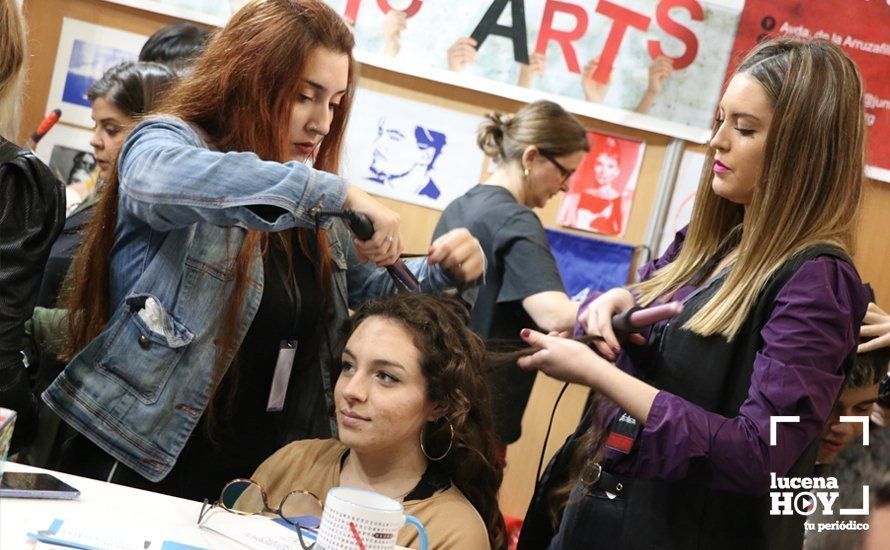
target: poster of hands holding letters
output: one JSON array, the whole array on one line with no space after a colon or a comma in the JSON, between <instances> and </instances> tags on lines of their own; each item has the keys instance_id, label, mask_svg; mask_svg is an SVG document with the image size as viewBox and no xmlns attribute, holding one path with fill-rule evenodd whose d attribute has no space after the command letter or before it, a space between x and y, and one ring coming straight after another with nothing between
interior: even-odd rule
<instances>
[{"instance_id":1,"label":"poster of hands holding letters","mask_svg":"<svg viewBox=\"0 0 890 550\"><path fill-rule=\"evenodd\" d=\"M728 64L743 0L423 0L325 0L354 26L359 60L366 62L384 61L388 68L527 101L533 97L527 90L562 103L569 110L604 120L699 142L706 142Z\"/></svg>"},{"instance_id":2,"label":"poster of hands holding letters","mask_svg":"<svg viewBox=\"0 0 890 550\"><path fill-rule=\"evenodd\" d=\"M360 88L357 93L346 135L344 159L344 175L351 182L371 193L402 201L442 210L451 201L478 183L484 154L476 146L475 137L480 118L460 112Z\"/></svg>"}]
</instances>

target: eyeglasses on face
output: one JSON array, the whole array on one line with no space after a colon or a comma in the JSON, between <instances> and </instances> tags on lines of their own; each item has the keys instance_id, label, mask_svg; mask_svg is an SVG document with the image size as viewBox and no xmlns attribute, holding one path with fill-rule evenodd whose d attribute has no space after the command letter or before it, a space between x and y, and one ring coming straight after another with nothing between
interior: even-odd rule
<instances>
[{"instance_id":1,"label":"eyeglasses on face","mask_svg":"<svg viewBox=\"0 0 890 550\"><path fill-rule=\"evenodd\" d=\"M273 516L277 515L290 525L295 527L300 543L304 550L311 550L315 545L304 540L302 531L317 532L317 526L323 510L323 506L317 496L308 491L294 490L283 497L277 508L269 506L267 494L259 484L249 479L236 479L225 484L218 500L211 504L205 499L198 518L199 527L212 509L217 507L234 514L248 516L252 515Z\"/></svg>"},{"instance_id":2,"label":"eyeglasses on face","mask_svg":"<svg viewBox=\"0 0 890 550\"><path fill-rule=\"evenodd\" d=\"M567 168L558 161L556 159L554 156L547 153L541 152L541 155L556 167L560 173L562 177L560 184L564 183L574 174L575 170L571 170Z\"/></svg>"}]
</instances>

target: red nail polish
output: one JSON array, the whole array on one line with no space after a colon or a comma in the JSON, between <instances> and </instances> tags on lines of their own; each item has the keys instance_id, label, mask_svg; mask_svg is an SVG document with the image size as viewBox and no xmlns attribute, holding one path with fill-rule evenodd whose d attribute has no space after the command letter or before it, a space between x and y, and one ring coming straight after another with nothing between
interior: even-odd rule
<instances>
[{"instance_id":1,"label":"red nail polish","mask_svg":"<svg viewBox=\"0 0 890 550\"><path fill-rule=\"evenodd\" d=\"M526 328L521 330L521 335L523 338L527 338L529 337L531 332L530 329L529 329Z\"/></svg>"}]
</instances>

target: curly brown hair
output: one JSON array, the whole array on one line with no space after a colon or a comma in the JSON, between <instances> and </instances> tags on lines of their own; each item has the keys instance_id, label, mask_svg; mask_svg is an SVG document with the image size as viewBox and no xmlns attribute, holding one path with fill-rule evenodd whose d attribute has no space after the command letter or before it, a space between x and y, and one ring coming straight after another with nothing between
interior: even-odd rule
<instances>
[{"instance_id":1,"label":"curly brown hair","mask_svg":"<svg viewBox=\"0 0 890 550\"><path fill-rule=\"evenodd\" d=\"M433 403L443 406L444 416L449 422L431 422L426 425L424 446L435 456L446 449L451 435L449 421L454 431L453 444L444 459L429 463L430 467L447 476L472 504L485 522L492 549L501 550L507 547L504 522L498 506L497 495L503 476L503 468L497 457L489 390L483 371L486 351L482 340L469 329L469 313L462 303L453 298L410 293L391 295L368 302L359 308L352 319L351 332L370 317L381 317L398 322L412 335L414 345L421 353L421 369L426 380L427 398Z\"/></svg>"}]
</instances>

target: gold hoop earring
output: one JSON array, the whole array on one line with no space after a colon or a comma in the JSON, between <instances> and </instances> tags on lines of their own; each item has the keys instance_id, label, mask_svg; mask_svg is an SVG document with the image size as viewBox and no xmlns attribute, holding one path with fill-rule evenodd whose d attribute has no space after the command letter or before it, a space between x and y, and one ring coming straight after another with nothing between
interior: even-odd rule
<instances>
[{"instance_id":1,"label":"gold hoop earring","mask_svg":"<svg viewBox=\"0 0 890 550\"><path fill-rule=\"evenodd\" d=\"M434 462L440 461L444 459L449 453L453 445L454 435L453 423L449 420L450 436L450 440L447 448L444 453L440 456L435 458L430 456L425 449L424 443L425 435L424 437L425 424L422 428L421 433L421 438L420 445L422 452L427 459Z\"/></svg>"}]
</instances>

